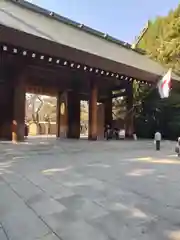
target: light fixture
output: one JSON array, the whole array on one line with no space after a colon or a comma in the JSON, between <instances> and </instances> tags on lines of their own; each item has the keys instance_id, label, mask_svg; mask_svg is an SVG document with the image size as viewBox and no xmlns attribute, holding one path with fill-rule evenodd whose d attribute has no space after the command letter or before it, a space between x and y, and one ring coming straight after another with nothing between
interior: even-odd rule
<instances>
[{"instance_id":1,"label":"light fixture","mask_svg":"<svg viewBox=\"0 0 180 240\"><path fill-rule=\"evenodd\" d=\"M97 68L95 72L98 73L99 71Z\"/></svg>"},{"instance_id":2,"label":"light fixture","mask_svg":"<svg viewBox=\"0 0 180 240\"><path fill-rule=\"evenodd\" d=\"M101 74L104 74L104 71L102 69Z\"/></svg>"},{"instance_id":3,"label":"light fixture","mask_svg":"<svg viewBox=\"0 0 180 240\"><path fill-rule=\"evenodd\" d=\"M114 73L112 73L111 75L113 78L114 74Z\"/></svg>"},{"instance_id":4,"label":"light fixture","mask_svg":"<svg viewBox=\"0 0 180 240\"><path fill-rule=\"evenodd\" d=\"M90 68L89 71L92 72L93 70L93 68Z\"/></svg>"},{"instance_id":5,"label":"light fixture","mask_svg":"<svg viewBox=\"0 0 180 240\"><path fill-rule=\"evenodd\" d=\"M69 66L74 67L74 63L70 63L72 64Z\"/></svg>"},{"instance_id":6,"label":"light fixture","mask_svg":"<svg viewBox=\"0 0 180 240\"><path fill-rule=\"evenodd\" d=\"M121 76L121 80L122 79L125 77Z\"/></svg>"},{"instance_id":7,"label":"light fixture","mask_svg":"<svg viewBox=\"0 0 180 240\"><path fill-rule=\"evenodd\" d=\"M66 62L65 60L64 65L67 65L67 61Z\"/></svg>"},{"instance_id":8,"label":"light fixture","mask_svg":"<svg viewBox=\"0 0 180 240\"><path fill-rule=\"evenodd\" d=\"M120 76L117 74L116 77L117 78Z\"/></svg>"},{"instance_id":9,"label":"light fixture","mask_svg":"<svg viewBox=\"0 0 180 240\"><path fill-rule=\"evenodd\" d=\"M15 47L13 50L14 53L17 53L17 49Z\"/></svg>"},{"instance_id":10,"label":"light fixture","mask_svg":"<svg viewBox=\"0 0 180 240\"><path fill-rule=\"evenodd\" d=\"M44 58L43 54L41 57L40 55L40 59L43 60Z\"/></svg>"},{"instance_id":11,"label":"light fixture","mask_svg":"<svg viewBox=\"0 0 180 240\"><path fill-rule=\"evenodd\" d=\"M60 62L59 58L58 60L57 58L56 63L59 64Z\"/></svg>"},{"instance_id":12,"label":"light fixture","mask_svg":"<svg viewBox=\"0 0 180 240\"><path fill-rule=\"evenodd\" d=\"M87 70L87 67L85 65L84 70Z\"/></svg>"},{"instance_id":13,"label":"light fixture","mask_svg":"<svg viewBox=\"0 0 180 240\"><path fill-rule=\"evenodd\" d=\"M126 77L125 80L128 80L128 77Z\"/></svg>"},{"instance_id":14,"label":"light fixture","mask_svg":"<svg viewBox=\"0 0 180 240\"><path fill-rule=\"evenodd\" d=\"M7 51L7 46L3 46L3 51Z\"/></svg>"},{"instance_id":15,"label":"light fixture","mask_svg":"<svg viewBox=\"0 0 180 240\"><path fill-rule=\"evenodd\" d=\"M26 56L27 54L27 52L25 51L23 51L23 56Z\"/></svg>"},{"instance_id":16,"label":"light fixture","mask_svg":"<svg viewBox=\"0 0 180 240\"><path fill-rule=\"evenodd\" d=\"M108 77L109 73L109 72L107 72L106 74Z\"/></svg>"},{"instance_id":17,"label":"light fixture","mask_svg":"<svg viewBox=\"0 0 180 240\"><path fill-rule=\"evenodd\" d=\"M80 65L77 65L78 70L80 67Z\"/></svg>"},{"instance_id":18,"label":"light fixture","mask_svg":"<svg viewBox=\"0 0 180 240\"><path fill-rule=\"evenodd\" d=\"M36 54L34 53L33 52L32 57L35 58Z\"/></svg>"},{"instance_id":19,"label":"light fixture","mask_svg":"<svg viewBox=\"0 0 180 240\"><path fill-rule=\"evenodd\" d=\"M50 57L48 61L51 62L52 62L52 58Z\"/></svg>"}]
</instances>

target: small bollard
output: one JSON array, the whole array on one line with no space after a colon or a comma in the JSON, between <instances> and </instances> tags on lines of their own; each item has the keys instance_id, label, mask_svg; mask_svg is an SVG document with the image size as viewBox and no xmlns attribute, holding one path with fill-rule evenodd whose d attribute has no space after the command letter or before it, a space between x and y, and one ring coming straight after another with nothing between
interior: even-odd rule
<instances>
[{"instance_id":1,"label":"small bollard","mask_svg":"<svg viewBox=\"0 0 180 240\"><path fill-rule=\"evenodd\" d=\"M175 147L175 152L179 158L180 156L180 137L178 137L178 140Z\"/></svg>"},{"instance_id":2,"label":"small bollard","mask_svg":"<svg viewBox=\"0 0 180 240\"><path fill-rule=\"evenodd\" d=\"M160 151L161 143L161 134L158 130L155 134L154 138L156 147L156 151Z\"/></svg>"}]
</instances>

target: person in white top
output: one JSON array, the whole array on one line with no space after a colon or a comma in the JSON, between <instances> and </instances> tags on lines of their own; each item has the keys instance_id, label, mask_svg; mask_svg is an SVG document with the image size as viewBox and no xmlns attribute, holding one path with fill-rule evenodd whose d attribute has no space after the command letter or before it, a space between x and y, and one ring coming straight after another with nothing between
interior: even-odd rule
<instances>
[{"instance_id":1,"label":"person in white top","mask_svg":"<svg viewBox=\"0 0 180 240\"><path fill-rule=\"evenodd\" d=\"M124 140L125 138L125 129L120 129L119 132L119 138Z\"/></svg>"},{"instance_id":2,"label":"person in white top","mask_svg":"<svg viewBox=\"0 0 180 240\"><path fill-rule=\"evenodd\" d=\"M155 134L154 141L155 139L156 146L156 150L159 151L160 149L161 138L161 134L158 130Z\"/></svg>"}]
</instances>

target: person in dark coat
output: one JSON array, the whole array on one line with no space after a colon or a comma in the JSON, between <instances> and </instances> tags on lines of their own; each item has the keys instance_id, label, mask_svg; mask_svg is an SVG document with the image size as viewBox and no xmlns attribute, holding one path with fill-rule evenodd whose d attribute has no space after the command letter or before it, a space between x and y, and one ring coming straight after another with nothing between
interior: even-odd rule
<instances>
[{"instance_id":1,"label":"person in dark coat","mask_svg":"<svg viewBox=\"0 0 180 240\"><path fill-rule=\"evenodd\" d=\"M28 136L28 126L26 122L25 124L25 138L29 137Z\"/></svg>"}]
</instances>

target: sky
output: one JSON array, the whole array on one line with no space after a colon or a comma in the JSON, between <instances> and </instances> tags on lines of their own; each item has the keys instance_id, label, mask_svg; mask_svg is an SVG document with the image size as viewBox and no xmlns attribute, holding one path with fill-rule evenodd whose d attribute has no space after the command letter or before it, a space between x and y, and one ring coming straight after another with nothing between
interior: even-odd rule
<instances>
[{"instance_id":1,"label":"sky","mask_svg":"<svg viewBox=\"0 0 180 240\"><path fill-rule=\"evenodd\" d=\"M145 25L149 19L153 19L157 16L162 15L166 15L170 10L175 8L179 4L179 0L105 0L42 0L28 0L35 4L45 8L83 24L106 33L123 41L127 42L132 43L135 38L139 33Z\"/></svg>"}]
</instances>

